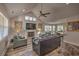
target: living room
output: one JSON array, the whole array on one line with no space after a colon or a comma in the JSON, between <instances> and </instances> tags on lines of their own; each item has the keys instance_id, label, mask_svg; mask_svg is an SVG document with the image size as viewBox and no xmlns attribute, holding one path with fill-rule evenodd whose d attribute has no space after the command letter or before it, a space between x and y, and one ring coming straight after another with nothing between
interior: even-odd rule
<instances>
[{"instance_id":1,"label":"living room","mask_svg":"<svg viewBox=\"0 0 79 59\"><path fill-rule=\"evenodd\" d=\"M68 4L64 3L0 3L0 55L3 56L3 55L8 56L78 56L79 54L79 42L78 38L79 40L78 34L79 36L78 30L79 32L79 3L72 3Z\"/></svg>"}]
</instances>

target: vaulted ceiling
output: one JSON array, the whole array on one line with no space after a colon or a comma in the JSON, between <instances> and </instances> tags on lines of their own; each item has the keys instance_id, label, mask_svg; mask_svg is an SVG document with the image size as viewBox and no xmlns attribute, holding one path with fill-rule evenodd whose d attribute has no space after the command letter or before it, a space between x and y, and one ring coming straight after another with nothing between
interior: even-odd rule
<instances>
[{"instance_id":1,"label":"vaulted ceiling","mask_svg":"<svg viewBox=\"0 0 79 59\"><path fill-rule=\"evenodd\" d=\"M20 15L26 13L33 11L31 10L37 5L35 4L31 3L33 4L27 3L6 3L5 5L7 8L9 16L12 17Z\"/></svg>"},{"instance_id":2,"label":"vaulted ceiling","mask_svg":"<svg viewBox=\"0 0 79 59\"><path fill-rule=\"evenodd\" d=\"M79 13L79 4L78 3L74 4L70 3L71 4L59 3L44 3L42 4L43 6L42 10L43 8L43 12L48 12L52 13L45 18L45 17L40 18L42 19L42 20L50 22L52 21L56 21L56 20L68 17L78 15ZM10 19L11 18L19 15L26 14L30 12L31 12L36 16L38 17L40 15L39 12L41 9L41 4L39 3L8 3L4 4L7 8Z\"/></svg>"}]
</instances>

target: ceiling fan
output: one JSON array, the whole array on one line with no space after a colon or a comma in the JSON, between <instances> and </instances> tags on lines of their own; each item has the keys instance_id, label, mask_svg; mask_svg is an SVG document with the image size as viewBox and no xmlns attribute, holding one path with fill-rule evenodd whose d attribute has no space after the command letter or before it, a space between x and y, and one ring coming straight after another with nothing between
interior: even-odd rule
<instances>
[{"instance_id":1,"label":"ceiling fan","mask_svg":"<svg viewBox=\"0 0 79 59\"><path fill-rule=\"evenodd\" d=\"M43 4L41 2L41 6L40 15L39 17L48 17L46 16L50 14L50 12L45 12L47 13L43 12Z\"/></svg>"}]
</instances>

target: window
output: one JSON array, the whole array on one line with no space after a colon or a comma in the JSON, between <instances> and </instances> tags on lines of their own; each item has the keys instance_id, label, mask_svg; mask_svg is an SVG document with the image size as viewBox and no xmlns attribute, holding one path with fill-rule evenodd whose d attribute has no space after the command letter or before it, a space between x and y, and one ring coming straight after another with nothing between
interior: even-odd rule
<instances>
[{"instance_id":1,"label":"window","mask_svg":"<svg viewBox=\"0 0 79 59\"><path fill-rule=\"evenodd\" d=\"M8 21L2 13L0 13L0 40L2 40L2 38L6 37L8 34Z\"/></svg>"},{"instance_id":2,"label":"window","mask_svg":"<svg viewBox=\"0 0 79 59\"><path fill-rule=\"evenodd\" d=\"M63 31L63 25L58 25L57 27L57 31Z\"/></svg>"},{"instance_id":3,"label":"window","mask_svg":"<svg viewBox=\"0 0 79 59\"><path fill-rule=\"evenodd\" d=\"M30 21L36 21L36 18L34 17L29 16L25 16L25 20Z\"/></svg>"},{"instance_id":4,"label":"window","mask_svg":"<svg viewBox=\"0 0 79 59\"><path fill-rule=\"evenodd\" d=\"M36 18L33 18L33 21L36 21Z\"/></svg>"},{"instance_id":5,"label":"window","mask_svg":"<svg viewBox=\"0 0 79 59\"><path fill-rule=\"evenodd\" d=\"M25 16L25 20L28 20L29 18L29 16Z\"/></svg>"},{"instance_id":6,"label":"window","mask_svg":"<svg viewBox=\"0 0 79 59\"><path fill-rule=\"evenodd\" d=\"M52 27L53 32L54 31L55 31L56 26L54 24Z\"/></svg>"},{"instance_id":7,"label":"window","mask_svg":"<svg viewBox=\"0 0 79 59\"><path fill-rule=\"evenodd\" d=\"M28 20L33 21L33 18L32 17L28 17L31 19Z\"/></svg>"},{"instance_id":8,"label":"window","mask_svg":"<svg viewBox=\"0 0 79 59\"><path fill-rule=\"evenodd\" d=\"M52 27L52 32L55 33L56 31L56 26L54 24Z\"/></svg>"},{"instance_id":9,"label":"window","mask_svg":"<svg viewBox=\"0 0 79 59\"><path fill-rule=\"evenodd\" d=\"M48 25L45 25L45 31L48 32L46 31L51 31L52 30L52 26Z\"/></svg>"}]
</instances>

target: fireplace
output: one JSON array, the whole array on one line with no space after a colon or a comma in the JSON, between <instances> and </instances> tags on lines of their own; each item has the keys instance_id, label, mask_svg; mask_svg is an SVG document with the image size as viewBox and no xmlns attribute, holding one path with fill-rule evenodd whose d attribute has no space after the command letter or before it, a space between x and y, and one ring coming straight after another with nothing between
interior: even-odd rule
<instances>
[{"instance_id":1,"label":"fireplace","mask_svg":"<svg viewBox=\"0 0 79 59\"><path fill-rule=\"evenodd\" d=\"M32 37L36 34L34 32L28 32L28 37Z\"/></svg>"}]
</instances>

